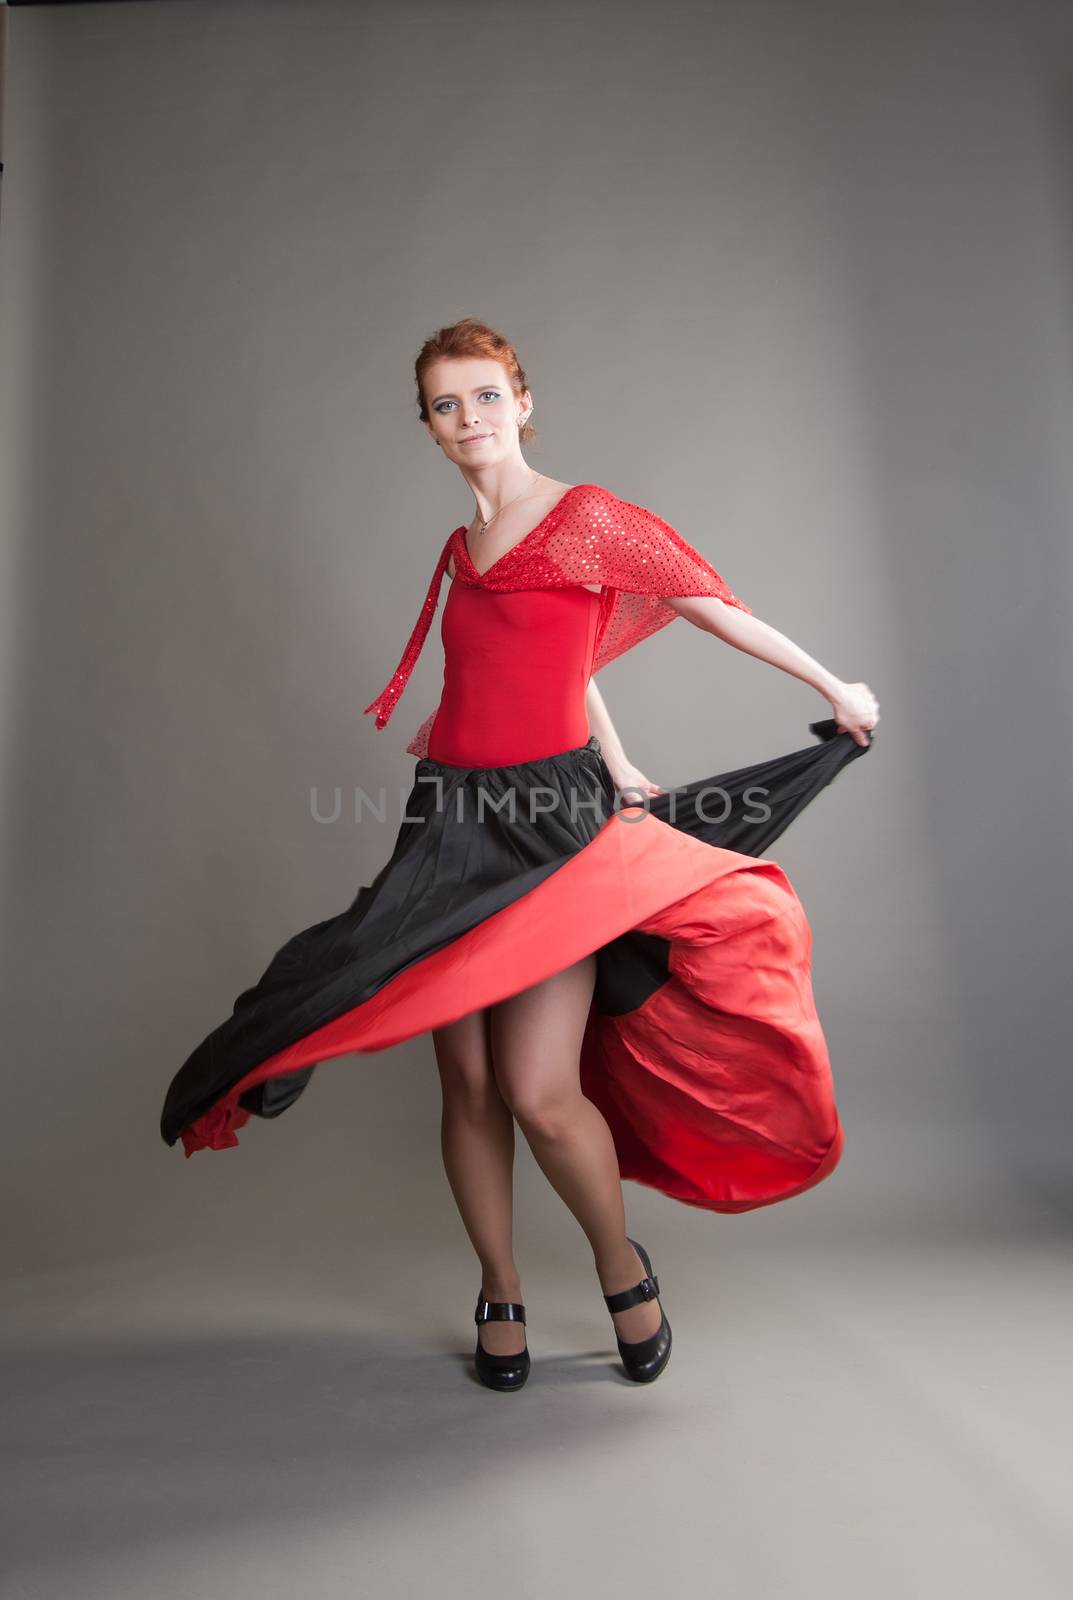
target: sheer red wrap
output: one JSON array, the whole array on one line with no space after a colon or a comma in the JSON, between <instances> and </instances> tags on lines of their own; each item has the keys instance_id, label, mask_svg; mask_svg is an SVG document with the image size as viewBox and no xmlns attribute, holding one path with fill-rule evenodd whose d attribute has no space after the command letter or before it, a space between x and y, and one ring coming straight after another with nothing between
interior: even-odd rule
<instances>
[{"instance_id":1,"label":"sheer red wrap","mask_svg":"<svg viewBox=\"0 0 1073 1600\"><path fill-rule=\"evenodd\" d=\"M751 614L751 608L734 593L713 566L666 521L645 508L621 499L597 484L579 484L567 491L542 521L482 575L473 566L466 550L464 525L452 531L442 549L420 613L394 676L363 714L375 712L378 730L387 724L415 666L437 607L443 578L450 555L455 554L455 581L503 592L598 583L602 585L594 662L594 673L678 616L665 597L710 596ZM434 712L425 720L406 750L419 757L425 755Z\"/></svg>"}]
</instances>

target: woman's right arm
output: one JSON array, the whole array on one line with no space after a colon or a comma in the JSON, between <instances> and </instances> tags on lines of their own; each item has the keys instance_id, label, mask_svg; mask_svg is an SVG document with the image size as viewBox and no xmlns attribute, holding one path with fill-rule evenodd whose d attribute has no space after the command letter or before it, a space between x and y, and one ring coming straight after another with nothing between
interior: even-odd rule
<instances>
[{"instance_id":1,"label":"woman's right arm","mask_svg":"<svg viewBox=\"0 0 1073 1600\"><path fill-rule=\"evenodd\" d=\"M632 788L650 795L665 792L628 760L605 703L594 678L590 678L586 691L586 707L590 731L599 740L602 755L617 789L622 792Z\"/></svg>"}]
</instances>

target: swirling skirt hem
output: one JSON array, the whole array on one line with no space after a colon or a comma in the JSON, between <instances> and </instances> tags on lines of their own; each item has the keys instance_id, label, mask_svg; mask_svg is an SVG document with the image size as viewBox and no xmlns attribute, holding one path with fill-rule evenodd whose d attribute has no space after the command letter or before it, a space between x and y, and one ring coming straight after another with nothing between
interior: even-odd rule
<instances>
[{"instance_id":1,"label":"swirling skirt hem","mask_svg":"<svg viewBox=\"0 0 1073 1600\"><path fill-rule=\"evenodd\" d=\"M447 945L402 969L371 997L257 1064L180 1134L186 1152L233 1147L250 1113L239 1100L252 1086L343 1055L383 1050L516 994L633 931L668 942L667 976L635 1008L609 1015L592 1005L580 1057L582 1091L600 1108L612 1130L621 1175L688 1205L733 1214L790 1198L827 1177L842 1157L843 1133L834 1101L830 1060L811 991L811 931L796 894L778 863L704 843L635 806L613 814L590 841L539 884Z\"/></svg>"}]
</instances>

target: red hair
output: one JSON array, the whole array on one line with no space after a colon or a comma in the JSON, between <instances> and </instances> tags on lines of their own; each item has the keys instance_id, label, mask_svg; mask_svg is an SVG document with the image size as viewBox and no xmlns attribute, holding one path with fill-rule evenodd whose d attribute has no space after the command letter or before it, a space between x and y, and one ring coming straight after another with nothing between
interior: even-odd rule
<instances>
[{"instance_id":1,"label":"red hair","mask_svg":"<svg viewBox=\"0 0 1073 1600\"><path fill-rule=\"evenodd\" d=\"M423 380L430 366L441 359L477 357L496 361L505 369L510 385L516 396L520 397L527 387L527 379L512 343L504 336L475 318L468 317L442 328L425 340L415 362L415 375L418 393L418 412L421 422L430 420L425 397ZM526 442L537 435L528 419L519 431L520 442Z\"/></svg>"}]
</instances>

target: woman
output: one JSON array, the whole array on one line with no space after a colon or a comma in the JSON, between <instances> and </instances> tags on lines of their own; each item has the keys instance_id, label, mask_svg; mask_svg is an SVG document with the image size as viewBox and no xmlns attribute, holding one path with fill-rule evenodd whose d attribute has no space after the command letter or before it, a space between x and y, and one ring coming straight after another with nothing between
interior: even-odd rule
<instances>
[{"instance_id":1,"label":"woman","mask_svg":"<svg viewBox=\"0 0 1073 1600\"><path fill-rule=\"evenodd\" d=\"M431 1032L442 1089L442 1151L449 1183L481 1268L475 1364L481 1382L500 1390L519 1388L529 1375L525 1303L511 1244L514 1123L587 1236L627 1377L650 1382L666 1367L672 1336L648 1253L626 1234L621 1178L629 1176L685 1203L733 1213L786 1198L822 1180L843 1148L825 1044L811 995L809 924L784 872L758 854L838 771L869 747L879 705L865 683L844 683L750 611L708 562L663 520L596 484L568 484L533 471L522 457L533 401L513 345L483 324L467 318L427 340L415 364L420 416L433 443L459 470L478 504L474 520L449 535L400 666L369 711L383 728L401 696L436 609L442 576L452 579L442 621L445 658L443 699L406 748L419 759L392 858L344 912L290 938L227 1020L193 1052L168 1089L160 1131L187 1149L230 1147L250 1114L273 1118L296 1100L319 1060ZM666 792L628 761L591 673L678 616L814 686L832 702L833 719L812 725L821 745Z\"/></svg>"}]
</instances>

